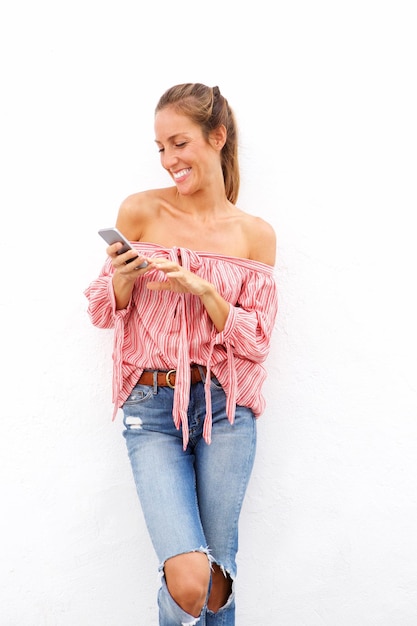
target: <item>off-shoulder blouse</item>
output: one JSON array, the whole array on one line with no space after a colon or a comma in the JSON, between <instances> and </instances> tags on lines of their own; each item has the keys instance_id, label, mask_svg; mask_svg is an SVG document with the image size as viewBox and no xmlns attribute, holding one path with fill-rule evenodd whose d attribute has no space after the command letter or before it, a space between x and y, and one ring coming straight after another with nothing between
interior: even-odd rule
<instances>
[{"instance_id":1,"label":"off-shoulder blouse","mask_svg":"<svg viewBox=\"0 0 417 626\"><path fill-rule=\"evenodd\" d=\"M99 275L84 292L89 302L88 311L92 324L100 328L114 328L113 371L113 386L114 418L136 384L144 369L176 369L173 416L176 427L182 427L184 448L188 442L188 424L187 413L190 385L190 364L200 364L208 367L205 387L206 413L203 435L208 444L211 440L211 418L210 377L213 372L226 392L226 410L229 421L233 423L236 404L250 407L257 419L265 409L262 387L266 377L266 370L262 364L268 356L278 305L277 288L273 267L257 261L176 247L167 249L153 243L131 242L137 251L143 256L170 258L213 284L230 306L229 314L223 332L218 332L198 297L191 294L175 293L167 290L155 291L146 288L147 281L166 281L165 275L158 269L137 277L128 307L117 311L112 283L114 270L110 257L106 260Z\"/></svg>"}]
</instances>

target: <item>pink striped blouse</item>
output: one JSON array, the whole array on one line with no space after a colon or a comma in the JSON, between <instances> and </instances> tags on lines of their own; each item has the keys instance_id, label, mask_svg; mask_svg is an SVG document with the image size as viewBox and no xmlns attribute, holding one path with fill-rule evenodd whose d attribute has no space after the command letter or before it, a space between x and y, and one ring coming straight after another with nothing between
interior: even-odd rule
<instances>
[{"instance_id":1,"label":"pink striped blouse","mask_svg":"<svg viewBox=\"0 0 417 626\"><path fill-rule=\"evenodd\" d=\"M113 373L113 401L115 405L113 418L129 395L144 369L173 369L177 371L174 395L173 418L177 429L182 425L184 449L188 442L188 425L187 414L190 384L190 364L197 363L207 366L207 377L205 385L206 411L203 435L208 444L211 440L210 371L216 376L224 388L227 400L226 409L229 421L233 423L236 404L250 407L257 418L265 409L265 399L260 391L267 374L262 364L268 355L271 338L278 307L277 291L273 267L256 261L175 247L168 249L155 244L131 242L143 256L171 258L210 282L230 305L230 310L224 330L218 333L199 298L191 294L180 294L167 291L150 291L145 286L149 280L165 280L164 274L157 269L136 279L129 306L122 310L116 310L112 281L113 267L108 257L98 277L84 292L89 301L88 311L92 324L100 328L114 328Z\"/></svg>"}]
</instances>

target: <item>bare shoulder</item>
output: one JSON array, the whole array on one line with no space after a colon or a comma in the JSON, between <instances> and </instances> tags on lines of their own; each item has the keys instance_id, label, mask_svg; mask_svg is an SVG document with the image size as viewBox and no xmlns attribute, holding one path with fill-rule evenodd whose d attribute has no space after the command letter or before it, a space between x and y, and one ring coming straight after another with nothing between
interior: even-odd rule
<instances>
[{"instance_id":1,"label":"bare shoulder","mask_svg":"<svg viewBox=\"0 0 417 626\"><path fill-rule=\"evenodd\" d=\"M126 197L121 204L117 216L116 225L125 236L132 241L140 241L142 233L150 219L155 219L157 213L161 205L161 201L167 198L171 190L167 189L152 189L134 193Z\"/></svg>"},{"instance_id":2,"label":"bare shoulder","mask_svg":"<svg viewBox=\"0 0 417 626\"><path fill-rule=\"evenodd\" d=\"M257 216L246 214L245 225L245 230L249 245L250 255L250 259L264 263L268 265L274 266L276 258L276 234L272 226L265 220Z\"/></svg>"}]
</instances>

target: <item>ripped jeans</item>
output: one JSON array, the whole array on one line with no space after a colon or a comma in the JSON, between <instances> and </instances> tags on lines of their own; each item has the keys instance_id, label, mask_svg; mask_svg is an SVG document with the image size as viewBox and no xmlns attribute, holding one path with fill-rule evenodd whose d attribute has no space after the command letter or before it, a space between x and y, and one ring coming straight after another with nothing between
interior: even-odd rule
<instances>
[{"instance_id":1,"label":"ripped jeans","mask_svg":"<svg viewBox=\"0 0 417 626\"><path fill-rule=\"evenodd\" d=\"M208 446L201 435L205 413L204 382L191 385L188 419L190 437L188 447L183 451L182 432L175 427L172 417L173 388L136 385L123 406L126 444L136 486L148 530L160 564L162 583L158 596L159 626L235 626L234 582L236 577L236 555L238 547L238 520L253 465L256 445L256 420L250 408L237 406L234 424L229 424L225 409L225 394L217 379L211 380L212 408L212 443ZM164 562L171 557L194 551L204 552L229 575L233 583L233 590L226 604L214 613L205 605L197 618L185 612L170 595L163 576Z\"/></svg>"}]
</instances>

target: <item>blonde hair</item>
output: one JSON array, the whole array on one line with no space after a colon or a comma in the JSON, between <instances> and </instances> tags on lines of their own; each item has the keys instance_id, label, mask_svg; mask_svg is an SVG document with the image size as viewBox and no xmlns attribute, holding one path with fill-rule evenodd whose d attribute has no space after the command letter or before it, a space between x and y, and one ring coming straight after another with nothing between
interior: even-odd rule
<instances>
[{"instance_id":1,"label":"blonde hair","mask_svg":"<svg viewBox=\"0 0 417 626\"><path fill-rule=\"evenodd\" d=\"M188 117L201 128L204 136L208 141L209 133L222 125L226 128L227 134L226 142L221 151L221 162L226 196L229 201L235 204L238 196L240 184L240 174L238 158L238 137L235 116L225 97L220 93L220 89L216 86L212 88L200 83L184 83L169 88L161 97L155 109L155 114L167 106L173 106L179 112Z\"/></svg>"}]
</instances>

